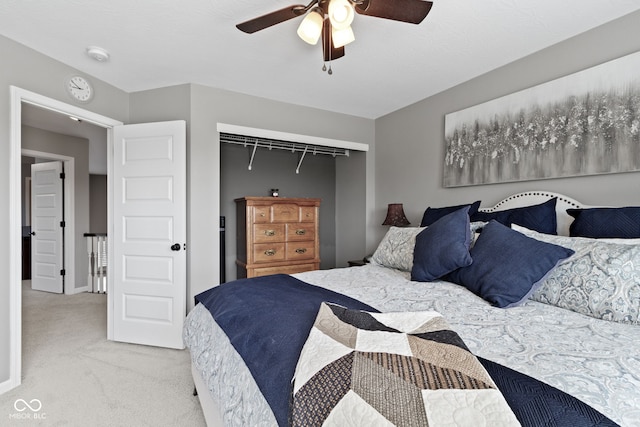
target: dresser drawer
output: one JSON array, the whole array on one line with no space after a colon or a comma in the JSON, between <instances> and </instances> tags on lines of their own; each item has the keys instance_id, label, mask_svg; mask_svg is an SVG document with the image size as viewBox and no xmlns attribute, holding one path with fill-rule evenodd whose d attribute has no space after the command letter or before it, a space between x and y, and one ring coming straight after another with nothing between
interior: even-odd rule
<instances>
[{"instance_id":1,"label":"dresser drawer","mask_svg":"<svg viewBox=\"0 0 640 427\"><path fill-rule=\"evenodd\" d=\"M272 206L272 222L282 223L291 222L298 222L300 219L300 208L297 204L289 203L279 203Z\"/></svg>"},{"instance_id":2,"label":"dresser drawer","mask_svg":"<svg viewBox=\"0 0 640 427\"><path fill-rule=\"evenodd\" d=\"M253 245L253 256L254 262L259 263L270 262L283 261L286 255L284 243L257 243Z\"/></svg>"},{"instance_id":3,"label":"dresser drawer","mask_svg":"<svg viewBox=\"0 0 640 427\"><path fill-rule=\"evenodd\" d=\"M267 223L271 222L271 206L253 206L253 223Z\"/></svg>"},{"instance_id":4,"label":"dresser drawer","mask_svg":"<svg viewBox=\"0 0 640 427\"><path fill-rule=\"evenodd\" d=\"M305 241L315 239L315 224L303 223L287 223L286 226L286 241Z\"/></svg>"},{"instance_id":5,"label":"dresser drawer","mask_svg":"<svg viewBox=\"0 0 640 427\"><path fill-rule=\"evenodd\" d=\"M315 241L305 241L303 242L291 242L286 244L286 260L293 260L314 259L316 254L315 253Z\"/></svg>"},{"instance_id":6,"label":"dresser drawer","mask_svg":"<svg viewBox=\"0 0 640 427\"><path fill-rule=\"evenodd\" d=\"M285 241L285 236L286 236L284 224L254 224L254 243L277 242L281 242Z\"/></svg>"},{"instance_id":7,"label":"dresser drawer","mask_svg":"<svg viewBox=\"0 0 640 427\"><path fill-rule=\"evenodd\" d=\"M316 212L317 208L313 206L301 206L300 209L300 221L303 222L315 222L316 220Z\"/></svg>"}]
</instances>

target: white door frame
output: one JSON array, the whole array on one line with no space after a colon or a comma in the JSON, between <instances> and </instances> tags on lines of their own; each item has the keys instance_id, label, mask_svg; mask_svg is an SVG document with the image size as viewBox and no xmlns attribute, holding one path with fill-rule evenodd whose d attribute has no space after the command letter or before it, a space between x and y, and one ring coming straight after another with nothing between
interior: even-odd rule
<instances>
[{"instance_id":1,"label":"white door frame","mask_svg":"<svg viewBox=\"0 0 640 427\"><path fill-rule=\"evenodd\" d=\"M20 155L55 161L58 160L63 162L65 175L64 186L64 200L63 200L65 212L64 243L64 267L66 271L64 282L64 294L73 294L88 290L88 286L77 288L75 286L75 210L75 160L73 157L27 149L22 149Z\"/></svg>"},{"instance_id":2,"label":"white door frame","mask_svg":"<svg viewBox=\"0 0 640 427\"><path fill-rule=\"evenodd\" d=\"M9 272L10 334L10 379L0 385L0 394L21 385L22 327L21 264L21 138L21 126L22 120L21 107L23 102L63 114L72 115L86 121L107 129L107 150L108 174L112 167L112 128L124 123L92 112L15 86L10 86L11 100L10 165L10 195L9 202L11 207L9 217ZM107 220L111 223L111 188L108 183ZM108 271L107 280L112 273Z\"/></svg>"}]
</instances>

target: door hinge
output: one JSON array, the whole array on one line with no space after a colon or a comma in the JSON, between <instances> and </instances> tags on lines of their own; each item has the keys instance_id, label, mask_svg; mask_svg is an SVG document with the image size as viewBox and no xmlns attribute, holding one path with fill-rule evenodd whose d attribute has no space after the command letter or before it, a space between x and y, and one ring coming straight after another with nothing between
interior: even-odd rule
<instances>
[{"instance_id":1,"label":"door hinge","mask_svg":"<svg viewBox=\"0 0 640 427\"><path fill-rule=\"evenodd\" d=\"M66 275L66 271L67 270L64 269L60 270L60 274L61 276L65 276Z\"/></svg>"},{"instance_id":2,"label":"door hinge","mask_svg":"<svg viewBox=\"0 0 640 427\"><path fill-rule=\"evenodd\" d=\"M60 175L60 179L65 179L66 177L64 172L61 172Z\"/></svg>"},{"instance_id":3,"label":"door hinge","mask_svg":"<svg viewBox=\"0 0 640 427\"><path fill-rule=\"evenodd\" d=\"M65 226L66 228L66 223L63 219L63 221L60 221L60 227L64 228Z\"/></svg>"}]
</instances>

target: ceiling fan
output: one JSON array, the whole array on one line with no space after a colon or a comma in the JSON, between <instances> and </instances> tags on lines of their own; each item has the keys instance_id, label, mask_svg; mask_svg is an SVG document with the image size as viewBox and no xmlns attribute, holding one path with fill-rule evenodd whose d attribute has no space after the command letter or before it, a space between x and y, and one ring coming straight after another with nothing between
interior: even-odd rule
<instances>
[{"instance_id":1,"label":"ceiling fan","mask_svg":"<svg viewBox=\"0 0 640 427\"><path fill-rule=\"evenodd\" d=\"M280 23L306 14L298 29L297 33L301 39L310 44L314 45L322 38L323 53L324 61L329 62L345 55L344 46L355 40L351 25L355 13L409 23L418 24L427 16L433 4L431 1L417 0L313 0L307 5L293 5L255 18L236 25L243 32L251 34ZM330 66L328 73L332 73ZM322 70L327 70L325 65Z\"/></svg>"}]
</instances>

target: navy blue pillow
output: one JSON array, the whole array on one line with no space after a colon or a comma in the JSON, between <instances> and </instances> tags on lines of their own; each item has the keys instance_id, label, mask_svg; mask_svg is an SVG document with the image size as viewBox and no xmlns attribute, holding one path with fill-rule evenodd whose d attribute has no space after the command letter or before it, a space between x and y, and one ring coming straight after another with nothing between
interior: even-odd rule
<instances>
[{"instance_id":1,"label":"navy blue pillow","mask_svg":"<svg viewBox=\"0 0 640 427\"><path fill-rule=\"evenodd\" d=\"M476 201L472 203L460 205L443 207L439 208L433 208L429 207L425 210L420 226L423 227L429 226L444 216L454 212L464 207L469 207L469 216L473 215L478 211L481 201Z\"/></svg>"},{"instance_id":2,"label":"navy blue pillow","mask_svg":"<svg viewBox=\"0 0 640 427\"><path fill-rule=\"evenodd\" d=\"M475 214L470 214L471 221L489 221L493 219L509 228L514 223L532 230L547 234L557 235L557 226L556 205L557 199L555 197L541 204L492 212L478 212Z\"/></svg>"},{"instance_id":3,"label":"navy blue pillow","mask_svg":"<svg viewBox=\"0 0 640 427\"><path fill-rule=\"evenodd\" d=\"M470 224L468 214L470 207L466 206L441 218L425 229L417 235L414 250L413 266L411 272L411 280L424 282L435 280L456 269L470 265L472 261L469 251L471 239Z\"/></svg>"},{"instance_id":4,"label":"navy blue pillow","mask_svg":"<svg viewBox=\"0 0 640 427\"><path fill-rule=\"evenodd\" d=\"M455 283L462 285L495 306L505 308L516 306L524 302L539 285L547 274L551 270L562 260L572 255L575 251L560 246L540 241L526 236L499 223L492 219L484 228L470 252L473 262L470 266L458 269L448 275L447 279Z\"/></svg>"},{"instance_id":5,"label":"navy blue pillow","mask_svg":"<svg viewBox=\"0 0 640 427\"><path fill-rule=\"evenodd\" d=\"M619 208L599 208L577 209L567 209L567 213L575 218L570 227L570 236L577 237L600 238L640 238L640 207L623 207Z\"/></svg>"}]
</instances>

